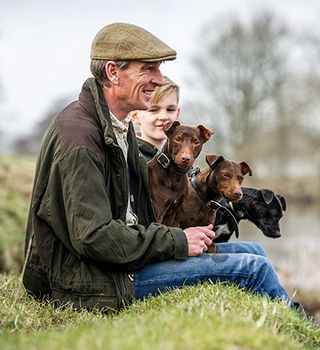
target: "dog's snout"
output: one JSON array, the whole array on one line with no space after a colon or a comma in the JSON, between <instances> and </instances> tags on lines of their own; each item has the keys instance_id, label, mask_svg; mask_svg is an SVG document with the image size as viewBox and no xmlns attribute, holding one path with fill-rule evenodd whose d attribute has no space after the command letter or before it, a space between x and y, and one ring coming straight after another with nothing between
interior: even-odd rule
<instances>
[{"instance_id":1,"label":"dog's snout","mask_svg":"<svg viewBox=\"0 0 320 350\"><path fill-rule=\"evenodd\" d=\"M242 197L242 191L240 190L235 190L233 194L235 198L235 199L240 200Z\"/></svg>"},{"instance_id":2,"label":"dog's snout","mask_svg":"<svg viewBox=\"0 0 320 350\"><path fill-rule=\"evenodd\" d=\"M182 155L181 160L182 158L182 162L187 163L189 163L191 159L192 158L188 155Z\"/></svg>"}]
</instances>

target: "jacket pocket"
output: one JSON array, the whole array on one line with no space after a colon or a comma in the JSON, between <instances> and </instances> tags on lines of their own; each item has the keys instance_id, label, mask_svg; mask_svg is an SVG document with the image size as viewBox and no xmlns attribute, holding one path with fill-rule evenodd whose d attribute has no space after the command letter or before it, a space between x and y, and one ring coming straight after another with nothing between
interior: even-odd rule
<instances>
[{"instance_id":1,"label":"jacket pocket","mask_svg":"<svg viewBox=\"0 0 320 350\"><path fill-rule=\"evenodd\" d=\"M64 305L70 302L76 308L84 307L89 309L96 308L100 310L104 309L109 310L115 310L119 309L119 296L114 279L113 274L104 271L98 267L80 260L75 259L72 266L64 264L58 266L54 266L54 274L51 274L50 281L52 292L52 297L57 305Z\"/></svg>"}]
</instances>

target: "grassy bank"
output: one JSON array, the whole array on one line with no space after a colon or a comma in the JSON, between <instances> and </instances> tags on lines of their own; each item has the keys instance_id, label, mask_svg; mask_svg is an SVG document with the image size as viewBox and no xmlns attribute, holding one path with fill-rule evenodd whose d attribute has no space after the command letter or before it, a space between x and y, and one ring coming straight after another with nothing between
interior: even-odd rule
<instances>
[{"instance_id":1,"label":"grassy bank","mask_svg":"<svg viewBox=\"0 0 320 350\"><path fill-rule=\"evenodd\" d=\"M18 157L8 157L0 156L0 272L16 273L21 270L23 255L24 236L27 214L28 210L33 178L35 162L34 158Z\"/></svg>"},{"instance_id":2,"label":"grassy bank","mask_svg":"<svg viewBox=\"0 0 320 350\"><path fill-rule=\"evenodd\" d=\"M320 349L320 330L307 321L300 318L297 312L289 310L283 303L272 302L265 298L258 297L232 286L218 285L201 285L173 291L135 304L117 314L105 315L98 312L75 311L70 307L63 309L54 309L50 303L38 303L26 295L23 289L19 289L19 278L12 276L0 275L0 313L1 325L0 348L5 349L121 349L198 349L251 349L255 350L302 349Z\"/></svg>"},{"instance_id":3,"label":"grassy bank","mask_svg":"<svg viewBox=\"0 0 320 350\"><path fill-rule=\"evenodd\" d=\"M75 311L70 307L62 309L54 309L51 303L39 303L30 298L20 286L18 275L22 266L25 226L31 191L34 168L34 159L19 157L0 157L0 349L80 349L211 349L316 349L320 347L319 330L309 322L301 320L296 312L291 311L284 305L253 296L233 287L205 285L175 291L134 305L128 309L114 315L105 315L98 312ZM314 294L308 292L309 304L316 303L320 304L319 294L316 290Z\"/></svg>"}]
</instances>

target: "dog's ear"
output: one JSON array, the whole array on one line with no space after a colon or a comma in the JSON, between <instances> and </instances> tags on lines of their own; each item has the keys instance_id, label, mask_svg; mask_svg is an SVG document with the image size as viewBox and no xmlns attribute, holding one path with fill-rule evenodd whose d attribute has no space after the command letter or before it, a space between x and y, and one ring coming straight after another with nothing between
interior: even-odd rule
<instances>
[{"instance_id":1,"label":"dog's ear","mask_svg":"<svg viewBox=\"0 0 320 350\"><path fill-rule=\"evenodd\" d=\"M252 171L249 165L245 162L240 162L241 170L243 175L247 175L245 174L249 173L249 176L252 176Z\"/></svg>"},{"instance_id":2,"label":"dog's ear","mask_svg":"<svg viewBox=\"0 0 320 350\"><path fill-rule=\"evenodd\" d=\"M200 131L200 135L203 140L203 144L204 143L210 139L210 138L214 133L214 132L207 128L202 125L198 125L196 128Z\"/></svg>"},{"instance_id":3,"label":"dog's ear","mask_svg":"<svg viewBox=\"0 0 320 350\"><path fill-rule=\"evenodd\" d=\"M164 132L167 136L175 130L175 128L179 126L180 124L180 122L178 121L173 121L175 122L164 124L164 126L163 124Z\"/></svg>"},{"instance_id":4,"label":"dog's ear","mask_svg":"<svg viewBox=\"0 0 320 350\"><path fill-rule=\"evenodd\" d=\"M283 211L286 211L286 202L285 198L281 195L280 194L276 194L276 195L280 202L282 207Z\"/></svg>"},{"instance_id":5,"label":"dog's ear","mask_svg":"<svg viewBox=\"0 0 320 350\"><path fill-rule=\"evenodd\" d=\"M262 197L265 202L265 203L269 205L272 201L274 197L274 192L268 189L263 189L259 190L259 191Z\"/></svg>"},{"instance_id":6,"label":"dog's ear","mask_svg":"<svg viewBox=\"0 0 320 350\"><path fill-rule=\"evenodd\" d=\"M222 161L224 161L224 157L223 156L215 155L206 155L205 159L208 165L213 169L215 165L216 165Z\"/></svg>"}]
</instances>

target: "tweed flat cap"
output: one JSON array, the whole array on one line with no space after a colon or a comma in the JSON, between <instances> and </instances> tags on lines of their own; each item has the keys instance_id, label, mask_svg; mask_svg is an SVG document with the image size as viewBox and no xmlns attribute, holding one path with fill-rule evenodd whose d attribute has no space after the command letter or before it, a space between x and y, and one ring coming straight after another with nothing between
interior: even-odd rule
<instances>
[{"instance_id":1,"label":"tweed flat cap","mask_svg":"<svg viewBox=\"0 0 320 350\"><path fill-rule=\"evenodd\" d=\"M91 47L91 59L123 60L148 61L146 62L157 61L174 60L176 57L176 51L172 49L151 33L144 29L138 26L126 23L113 23L104 27L96 34Z\"/></svg>"}]
</instances>

